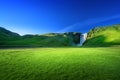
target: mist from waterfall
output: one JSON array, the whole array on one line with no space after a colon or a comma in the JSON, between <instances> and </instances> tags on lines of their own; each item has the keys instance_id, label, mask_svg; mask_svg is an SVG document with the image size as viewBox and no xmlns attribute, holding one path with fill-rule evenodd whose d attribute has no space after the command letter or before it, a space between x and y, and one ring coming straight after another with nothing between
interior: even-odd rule
<instances>
[{"instance_id":1,"label":"mist from waterfall","mask_svg":"<svg viewBox=\"0 0 120 80\"><path fill-rule=\"evenodd\" d=\"M78 44L78 46L82 46L84 42L85 42L87 37L87 33L84 33L80 35L80 44Z\"/></svg>"}]
</instances>

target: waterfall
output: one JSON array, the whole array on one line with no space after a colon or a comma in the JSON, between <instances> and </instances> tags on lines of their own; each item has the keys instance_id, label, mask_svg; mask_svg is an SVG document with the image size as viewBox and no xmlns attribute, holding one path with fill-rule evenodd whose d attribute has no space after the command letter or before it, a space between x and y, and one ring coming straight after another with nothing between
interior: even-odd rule
<instances>
[{"instance_id":1,"label":"waterfall","mask_svg":"<svg viewBox=\"0 0 120 80\"><path fill-rule=\"evenodd\" d=\"M82 46L84 42L85 42L87 37L87 33L84 33L80 35L80 44L78 44L78 46Z\"/></svg>"}]
</instances>

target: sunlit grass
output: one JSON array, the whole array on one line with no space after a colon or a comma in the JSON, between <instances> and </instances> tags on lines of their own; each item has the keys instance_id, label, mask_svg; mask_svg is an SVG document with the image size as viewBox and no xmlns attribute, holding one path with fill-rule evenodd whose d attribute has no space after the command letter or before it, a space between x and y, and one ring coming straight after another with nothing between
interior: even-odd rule
<instances>
[{"instance_id":1,"label":"sunlit grass","mask_svg":"<svg viewBox=\"0 0 120 80\"><path fill-rule=\"evenodd\" d=\"M115 40L119 40L118 43L120 40L120 32L119 31L111 30L107 30L98 35L104 35L105 38L106 36L105 42L118 42Z\"/></svg>"},{"instance_id":2,"label":"sunlit grass","mask_svg":"<svg viewBox=\"0 0 120 80\"><path fill-rule=\"evenodd\" d=\"M88 35L88 38L85 44L85 46L99 46L97 47L104 46L109 46L120 45L120 28L119 30L120 26L118 25L115 26L107 27L98 28L100 27L93 29L95 30L91 30Z\"/></svg>"},{"instance_id":3,"label":"sunlit grass","mask_svg":"<svg viewBox=\"0 0 120 80\"><path fill-rule=\"evenodd\" d=\"M120 48L119 50L120 47L107 47L105 48L39 48L21 49L6 49L0 50L0 80L119 80L120 76Z\"/></svg>"}]
</instances>

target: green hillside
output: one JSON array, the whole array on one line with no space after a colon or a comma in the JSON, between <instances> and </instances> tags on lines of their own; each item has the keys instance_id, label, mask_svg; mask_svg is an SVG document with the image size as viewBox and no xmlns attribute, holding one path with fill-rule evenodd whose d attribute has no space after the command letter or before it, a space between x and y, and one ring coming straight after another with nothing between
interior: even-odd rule
<instances>
[{"instance_id":1,"label":"green hillside","mask_svg":"<svg viewBox=\"0 0 120 80\"><path fill-rule=\"evenodd\" d=\"M46 47L53 46L69 46L70 45L70 41L69 37L65 35L55 34L46 34L48 35L44 34L46 35L28 35L20 36L22 37L18 40L12 41L7 44L13 45L14 44L24 46L38 46L43 47L48 46Z\"/></svg>"},{"instance_id":2,"label":"green hillside","mask_svg":"<svg viewBox=\"0 0 120 80\"><path fill-rule=\"evenodd\" d=\"M20 35L16 33L10 31L1 27L0 28L0 45L5 45L6 43L6 42L15 40L21 37L20 36Z\"/></svg>"},{"instance_id":3,"label":"green hillside","mask_svg":"<svg viewBox=\"0 0 120 80\"><path fill-rule=\"evenodd\" d=\"M24 47L24 46L26 47L30 47L28 46L32 47L36 46L43 47L55 47L66 46L70 46L74 44L78 44L80 40L79 41L80 37L79 39L80 35L81 34L76 32L60 33L50 33L39 35L27 35L21 36L18 34L10 31L4 28L0 27L0 47L18 47L16 46L21 47L19 46Z\"/></svg>"},{"instance_id":4,"label":"green hillside","mask_svg":"<svg viewBox=\"0 0 120 80\"><path fill-rule=\"evenodd\" d=\"M90 31L88 34L87 40L85 44L83 45L86 46L107 46L120 45L120 25L112 25L114 26L101 27L97 27L91 30Z\"/></svg>"},{"instance_id":5,"label":"green hillside","mask_svg":"<svg viewBox=\"0 0 120 80\"><path fill-rule=\"evenodd\" d=\"M16 33L10 31L1 27L0 28L0 40L8 40L9 38L9 40L15 37L20 37L20 35Z\"/></svg>"}]
</instances>

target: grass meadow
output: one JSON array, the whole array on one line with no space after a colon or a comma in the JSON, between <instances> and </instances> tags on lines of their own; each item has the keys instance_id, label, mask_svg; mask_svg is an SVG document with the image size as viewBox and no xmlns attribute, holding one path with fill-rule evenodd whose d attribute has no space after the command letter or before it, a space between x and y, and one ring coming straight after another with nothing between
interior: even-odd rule
<instances>
[{"instance_id":1,"label":"grass meadow","mask_svg":"<svg viewBox=\"0 0 120 80\"><path fill-rule=\"evenodd\" d=\"M14 49L0 49L0 80L120 80L120 47L98 47L96 48L32 48Z\"/></svg>"}]
</instances>

